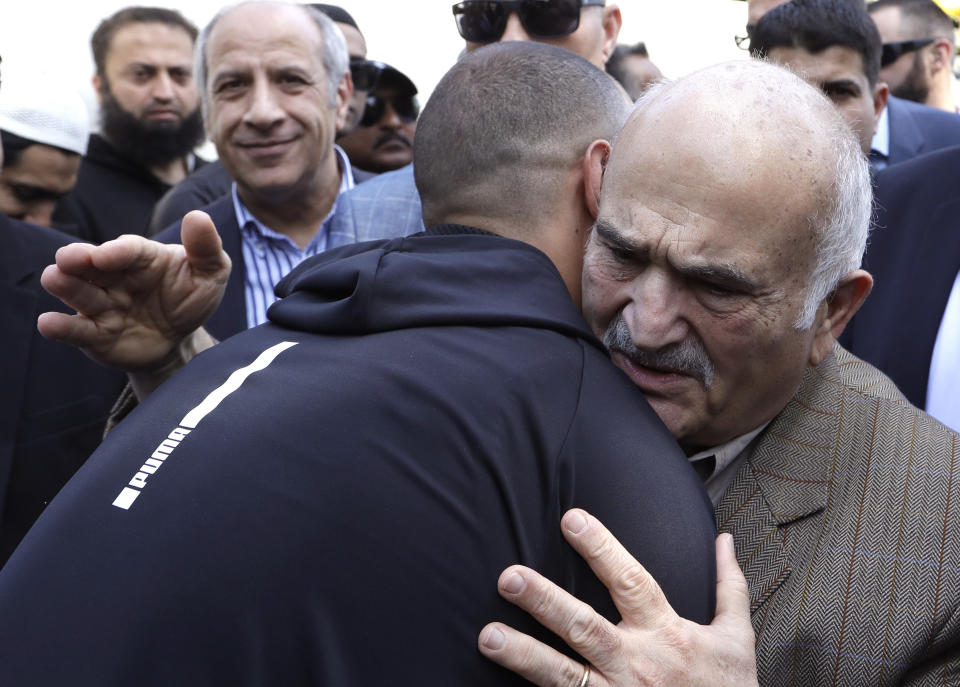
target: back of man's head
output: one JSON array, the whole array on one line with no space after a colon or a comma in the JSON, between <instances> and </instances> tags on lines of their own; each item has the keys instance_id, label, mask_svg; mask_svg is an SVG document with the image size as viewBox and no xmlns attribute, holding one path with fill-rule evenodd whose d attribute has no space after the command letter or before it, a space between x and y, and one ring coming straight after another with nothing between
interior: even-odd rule
<instances>
[{"instance_id":1,"label":"back of man's head","mask_svg":"<svg viewBox=\"0 0 960 687\"><path fill-rule=\"evenodd\" d=\"M895 8L900 10L900 29L904 36L911 40L930 38L943 38L955 45L955 29L952 19L932 0L877 0L868 5L868 11L872 13L888 8Z\"/></svg>"},{"instance_id":2,"label":"back of man's head","mask_svg":"<svg viewBox=\"0 0 960 687\"><path fill-rule=\"evenodd\" d=\"M815 55L833 46L848 48L860 54L863 62L865 75L871 87L876 85L880 67L881 41L877 28L864 7L858 2L847 0L792 0L769 10L757 23L751 35L750 52L753 57L765 57L772 49L780 47L800 48Z\"/></svg>"},{"instance_id":3,"label":"back of man's head","mask_svg":"<svg viewBox=\"0 0 960 687\"><path fill-rule=\"evenodd\" d=\"M565 178L581 162L590 143L598 139L611 140L628 115L630 104L617 85L606 73L579 56L555 46L531 42L508 42L486 46L465 56L441 79L420 117L414 148L414 168L426 226L486 217L515 228L519 239L555 206Z\"/></svg>"},{"instance_id":4,"label":"back of man's head","mask_svg":"<svg viewBox=\"0 0 960 687\"><path fill-rule=\"evenodd\" d=\"M196 27L175 10L156 7L132 6L120 10L102 21L94 32L91 38L91 46L97 74L102 77L106 75L106 61L114 35L122 28L128 25L138 23L156 23L163 24L181 29L189 35L192 41L196 40L198 32Z\"/></svg>"}]
</instances>

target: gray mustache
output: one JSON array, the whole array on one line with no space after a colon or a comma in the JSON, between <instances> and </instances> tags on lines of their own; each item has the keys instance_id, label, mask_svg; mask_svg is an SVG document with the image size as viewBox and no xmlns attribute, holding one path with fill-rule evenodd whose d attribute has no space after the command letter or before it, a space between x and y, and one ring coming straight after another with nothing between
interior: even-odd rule
<instances>
[{"instance_id":1,"label":"gray mustache","mask_svg":"<svg viewBox=\"0 0 960 687\"><path fill-rule=\"evenodd\" d=\"M638 348L634 343L629 329L621 313L618 313L611 322L603 336L603 343L607 350L620 352L636 364L661 370L668 370L689 375L700 381L706 389L711 387L715 376L715 369L701 341L692 335L681 342L668 345L652 351Z\"/></svg>"}]
</instances>

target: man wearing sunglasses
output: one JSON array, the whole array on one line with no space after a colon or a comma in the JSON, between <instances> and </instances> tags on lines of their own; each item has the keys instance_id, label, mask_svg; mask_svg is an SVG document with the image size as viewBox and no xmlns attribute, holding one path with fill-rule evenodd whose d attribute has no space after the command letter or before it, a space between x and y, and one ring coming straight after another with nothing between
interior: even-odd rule
<instances>
[{"instance_id":1,"label":"man wearing sunglasses","mask_svg":"<svg viewBox=\"0 0 960 687\"><path fill-rule=\"evenodd\" d=\"M883 44L880 78L887 83L894 96L953 113L958 112L951 91L953 78L952 65L955 52L955 29L952 21L933 0L878 0L867 7L879 30Z\"/></svg>"},{"instance_id":2,"label":"man wearing sunglasses","mask_svg":"<svg viewBox=\"0 0 960 687\"><path fill-rule=\"evenodd\" d=\"M616 4L598 0L465 0L452 6L457 29L466 42L465 53L497 41L531 41L547 43L570 50L603 69L614 49L622 22L621 13ZM415 187L412 168L405 167L381 175L343 196L333 223L333 229L344 236L363 237L388 226L398 235L413 234L423 229L420 200Z\"/></svg>"},{"instance_id":3,"label":"man wearing sunglasses","mask_svg":"<svg viewBox=\"0 0 960 687\"><path fill-rule=\"evenodd\" d=\"M613 51L622 21L618 7L613 4L607 5L604 0L465 0L452 6L458 30L466 42L467 53L488 43L503 41L532 40L554 44L581 55L602 68Z\"/></svg>"},{"instance_id":4,"label":"man wearing sunglasses","mask_svg":"<svg viewBox=\"0 0 960 687\"><path fill-rule=\"evenodd\" d=\"M389 65L373 62L378 72L376 81L368 87L364 111L358 125L350 132L338 138L338 143L345 151L354 165L362 170L378 174L399 168L411 163L413 155L413 141L419 109L417 98L417 88L407 76Z\"/></svg>"}]
</instances>

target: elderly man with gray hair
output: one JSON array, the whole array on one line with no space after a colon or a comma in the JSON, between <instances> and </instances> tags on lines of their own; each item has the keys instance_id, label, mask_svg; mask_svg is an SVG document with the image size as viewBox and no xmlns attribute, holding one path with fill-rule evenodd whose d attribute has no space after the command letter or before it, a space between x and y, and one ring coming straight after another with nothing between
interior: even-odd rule
<instances>
[{"instance_id":1,"label":"elderly man with gray hair","mask_svg":"<svg viewBox=\"0 0 960 687\"><path fill-rule=\"evenodd\" d=\"M577 510L564 516L564 533L607 584L624 618L616 627L526 567L511 567L500 578L501 595L531 612L593 665L588 669L500 623L486 627L479 642L482 652L540 685L883 685L935 685L959 682L960 522L951 506L960 469L960 436L910 404L884 375L834 343L872 288L872 276L859 268L870 224L871 197L868 167L855 138L830 101L789 72L759 61L715 66L647 92L618 137L605 171L597 221L586 252L583 281L583 313L618 365L644 394L705 478L720 531L731 534L747 585L734 568L719 565L717 618L706 627L676 617L649 575L616 544L595 518Z\"/></svg>"},{"instance_id":2,"label":"elderly man with gray hair","mask_svg":"<svg viewBox=\"0 0 960 687\"><path fill-rule=\"evenodd\" d=\"M333 142L337 131L343 126L353 91L344 36L331 19L315 8L279 2L248 2L221 11L199 35L196 52L196 73L207 131L229 176L235 181L232 192L205 208L216 226L234 266L222 301L205 326L214 337L223 338L266 321L266 310L275 299L274 288L279 280L304 259L353 240L331 232L330 226L339 194L355 185L348 156ZM157 234L157 240L171 243L180 241L180 222Z\"/></svg>"}]
</instances>

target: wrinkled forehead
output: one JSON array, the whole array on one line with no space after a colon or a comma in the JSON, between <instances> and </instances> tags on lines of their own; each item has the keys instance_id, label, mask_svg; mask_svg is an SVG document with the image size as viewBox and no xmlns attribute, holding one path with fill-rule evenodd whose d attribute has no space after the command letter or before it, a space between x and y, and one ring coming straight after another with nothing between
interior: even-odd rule
<instances>
[{"instance_id":1,"label":"wrinkled forehead","mask_svg":"<svg viewBox=\"0 0 960 687\"><path fill-rule=\"evenodd\" d=\"M641 239L673 236L679 231L686 237L724 245L744 241L793 250L815 241L812 219L828 201L832 175L831 154L825 142L810 140L814 133L802 123L779 120L774 116L763 117L764 103L751 101L754 110L705 111L683 93L676 93L664 100L636 111L618 136L604 176L600 202L600 216Z\"/></svg>"}]
</instances>

